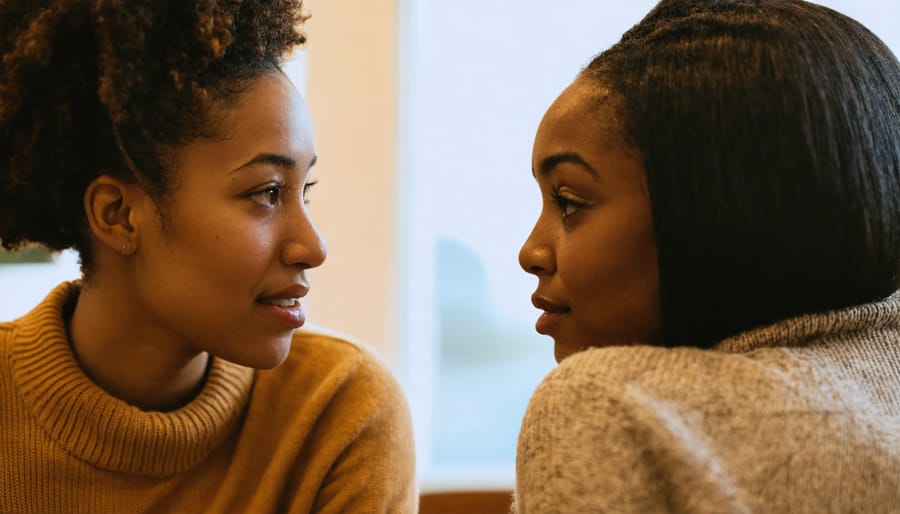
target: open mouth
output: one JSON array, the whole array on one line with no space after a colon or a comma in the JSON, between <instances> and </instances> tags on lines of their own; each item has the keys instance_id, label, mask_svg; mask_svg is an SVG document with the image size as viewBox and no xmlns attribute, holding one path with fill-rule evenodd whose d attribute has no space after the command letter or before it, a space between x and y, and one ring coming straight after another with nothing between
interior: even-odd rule
<instances>
[{"instance_id":1,"label":"open mouth","mask_svg":"<svg viewBox=\"0 0 900 514\"><path fill-rule=\"evenodd\" d=\"M299 298L274 299L270 299L262 298L256 301L262 304L288 308L293 307L299 305Z\"/></svg>"},{"instance_id":2,"label":"open mouth","mask_svg":"<svg viewBox=\"0 0 900 514\"><path fill-rule=\"evenodd\" d=\"M272 319L276 320L287 328L294 329L301 327L305 322L305 315L299 298L293 297L287 298L259 298L256 303L262 307L262 311Z\"/></svg>"}]
</instances>

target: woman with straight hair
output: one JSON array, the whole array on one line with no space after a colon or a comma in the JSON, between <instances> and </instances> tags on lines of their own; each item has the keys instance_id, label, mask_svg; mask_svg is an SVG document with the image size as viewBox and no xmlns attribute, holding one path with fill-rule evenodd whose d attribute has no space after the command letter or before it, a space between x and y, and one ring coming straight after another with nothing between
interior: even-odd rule
<instances>
[{"instance_id":1,"label":"woman with straight hair","mask_svg":"<svg viewBox=\"0 0 900 514\"><path fill-rule=\"evenodd\" d=\"M616 44L593 59L546 112L535 137L532 170L542 195L543 209L519 256L522 268L539 279L532 303L542 311L535 329L553 338L558 365L535 391L521 426L517 457L516 510L521 514L547 513L900 512L900 296L896 292L900 275L900 65L886 45L859 23L828 8L797 0L663 0Z\"/></svg>"},{"instance_id":2,"label":"woman with straight hair","mask_svg":"<svg viewBox=\"0 0 900 514\"><path fill-rule=\"evenodd\" d=\"M322 264L327 252L306 205L317 155L307 106L280 66L286 53L306 40L300 29L305 17L300 0L64 0L56 1L0 0L0 241L7 250L34 243L53 250L77 249L84 278L57 286L33 311L0 327L0 513L330 513L413 513L417 508L411 424L403 394L385 366L363 347L337 336L306 329L302 302L310 287L307 271Z\"/></svg>"}]
</instances>

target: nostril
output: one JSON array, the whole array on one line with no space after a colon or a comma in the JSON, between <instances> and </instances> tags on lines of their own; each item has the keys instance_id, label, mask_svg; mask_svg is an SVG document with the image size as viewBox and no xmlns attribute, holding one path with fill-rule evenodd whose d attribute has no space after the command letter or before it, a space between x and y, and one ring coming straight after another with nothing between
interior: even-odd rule
<instances>
[{"instance_id":1,"label":"nostril","mask_svg":"<svg viewBox=\"0 0 900 514\"><path fill-rule=\"evenodd\" d=\"M545 245L529 245L527 242L520 252L519 257L519 261L520 265L525 272L536 275L550 273L554 267L554 255L552 249Z\"/></svg>"}]
</instances>

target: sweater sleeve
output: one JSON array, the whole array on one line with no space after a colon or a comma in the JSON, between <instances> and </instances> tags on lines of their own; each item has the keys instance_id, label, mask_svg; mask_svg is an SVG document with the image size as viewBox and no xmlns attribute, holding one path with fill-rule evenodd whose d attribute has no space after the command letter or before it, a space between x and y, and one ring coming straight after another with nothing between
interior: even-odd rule
<instances>
[{"instance_id":1,"label":"sweater sleeve","mask_svg":"<svg viewBox=\"0 0 900 514\"><path fill-rule=\"evenodd\" d=\"M328 472L317 495L312 512L319 514L397 514L416 513L418 505L418 495L415 479L415 460L411 422L405 397L392 375L380 362L363 352L360 368L338 393L335 403L351 406L352 411L345 413L348 427L356 426L353 436L346 439L347 444ZM292 508L291 512L306 512Z\"/></svg>"},{"instance_id":2,"label":"sweater sleeve","mask_svg":"<svg viewBox=\"0 0 900 514\"><path fill-rule=\"evenodd\" d=\"M719 468L715 453L692 427L690 411L656 397L642 386L642 378L663 371L656 368L657 351L634 348L624 351L620 349L588 350L567 359L547 376L533 395L522 423L517 454L517 508L519 514L616 512L621 513L704 512L742 512L735 504L727 472Z\"/></svg>"}]
</instances>

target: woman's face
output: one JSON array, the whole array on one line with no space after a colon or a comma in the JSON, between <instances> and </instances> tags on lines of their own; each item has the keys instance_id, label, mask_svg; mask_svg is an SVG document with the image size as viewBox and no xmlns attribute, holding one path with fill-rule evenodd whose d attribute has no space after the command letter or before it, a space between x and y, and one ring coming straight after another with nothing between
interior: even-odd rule
<instances>
[{"instance_id":1,"label":"woman's face","mask_svg":"<svg viewBox=\"0 0 900 514\"><path fill-rule=\"evenodd\" d=\"M163 217L156 216L156 205L147 198L141 205L145 219L156 219L149 229L142 231L133 256L133 296L146 332L191 351L207 351L226 360L256 368L270 368L279 364L288 354L292 331L306 320L301 304L310 287L306 271L323 263L326 255L325 244L311 221L305 200L316 156L309 114L302 98L282 73L271 73L254 80L238 104L227 113L225 138L196 141L181 149L176 158L174 191L162 208Z\"/></svg>"},{"instance_id":2,"label":"woman's face","mask_svg":"<svg viewBox=\"0 0 900 514\"><path fill-rule=\"evenodd\" d=\"M536 324L536 331L554 338L556 361L587 347L658 342L661 328L657 260L650 204L641 160L623 143L620 126L611 108L596 105L601 89L579 79L564 91L549 108L539 126L534 143L532 160L533 172L541 193L542 210L534 228L520 251L519 258L522 269L538 277L538 286L532 298L534 305L543 311Z\"/></svg>"}]
</instances>

